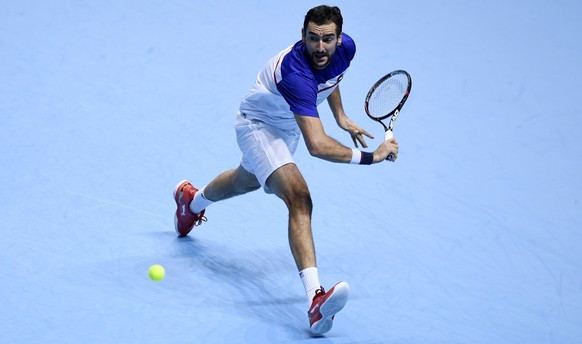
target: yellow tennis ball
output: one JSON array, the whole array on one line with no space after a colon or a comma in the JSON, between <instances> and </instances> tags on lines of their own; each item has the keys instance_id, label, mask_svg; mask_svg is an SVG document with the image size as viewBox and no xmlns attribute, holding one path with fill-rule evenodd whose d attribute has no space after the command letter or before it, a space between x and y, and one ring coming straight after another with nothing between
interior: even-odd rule
<instances>
[{"instance_id":1,"label":"yellow tennis ball","mask_svg":"<svg viewBox=\"0 0 582 344\"><path fill-rule=\"evenodd\" d=\"M165 270L163 266L156 264L150 267L148 272L150 279L157 282L162 280L164 278L165 274Z\"/></svg>"}]
</instances>

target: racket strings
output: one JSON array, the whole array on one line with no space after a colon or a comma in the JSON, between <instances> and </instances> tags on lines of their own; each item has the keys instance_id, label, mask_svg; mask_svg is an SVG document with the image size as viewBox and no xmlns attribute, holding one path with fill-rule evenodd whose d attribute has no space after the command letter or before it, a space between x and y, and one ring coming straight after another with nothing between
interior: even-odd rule
<instances>
[{"instance_id":1,"label":"racket strings","mask_svg":"<svg viewBox=\"0 0 582 344\"><path fill-rule=\"evenodd\" d=\"M371 95L368 101L368 110L371 116L376 117L382 117L387 115L397 108L407 92L408 84L408 78L404 75L394 75L377 86Z\"/></svg>"}]
</instances>

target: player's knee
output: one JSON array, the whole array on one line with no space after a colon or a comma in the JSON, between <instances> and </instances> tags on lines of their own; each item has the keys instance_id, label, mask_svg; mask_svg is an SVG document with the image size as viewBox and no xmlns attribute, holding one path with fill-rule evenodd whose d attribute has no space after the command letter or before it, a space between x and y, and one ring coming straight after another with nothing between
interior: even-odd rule
<instances>
[{"instance_id":1,"label":"player's knee","mask_svg":"<svg viewBox=\"0 0 582 344\"><path fill-rule=\"evenodd\" d=\"M288 202L288 207L291 209L297 210L301 209L306 211L311 214L312 208L313 207L312 200L309 190L305 189L300 189L298 190L294 190L290 196Z\"/></svg>"}]
</instances>

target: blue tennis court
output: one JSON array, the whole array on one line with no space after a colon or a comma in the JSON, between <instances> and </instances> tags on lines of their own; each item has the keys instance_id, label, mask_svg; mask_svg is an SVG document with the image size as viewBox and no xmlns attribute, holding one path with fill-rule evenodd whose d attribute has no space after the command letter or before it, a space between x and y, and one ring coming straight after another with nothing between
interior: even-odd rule
<instances>
[{"instance_id":1,"label":"blue tennis court","mask_svg":"<svg viewBox=\"0 0 582 344\"><path fill-rule=\"evenodd\" d=\"M414 79L413 90L394 128L401 149L398 162L363 166L335 164L311 157L302 143L295 158L310 187L314 205L313 226L321 283L328 288L342 279L350 283L351 298L326 337L313 338L309 335L305 294L287 243L287 208L278 198L261 191L215 204L207 209L208 221L182 240L175 236L173 224L173 187L184 178L201 187L224 170L238 166L240 156L232 126L239 103L267 59L299 39L306 10L321 2L215 1L0 1L0 268L0 343L581 343L582 337L582 118L579 98L582 87L582 42L579 38L582 3L575 1L489 1L336 2L344 15L344 30L356 41L358 53L341 86L345 110L352 119L377 137L367 142L375 148L383 137L382 127L365 116L363 102L369 87L381 76L394 69L407 69ZM348 146L352 139L337 127L326 104L319 108L327 133ZM148 267L160 263L167 270L163 282L149 281Z\"/></svg>"}]
</instances>

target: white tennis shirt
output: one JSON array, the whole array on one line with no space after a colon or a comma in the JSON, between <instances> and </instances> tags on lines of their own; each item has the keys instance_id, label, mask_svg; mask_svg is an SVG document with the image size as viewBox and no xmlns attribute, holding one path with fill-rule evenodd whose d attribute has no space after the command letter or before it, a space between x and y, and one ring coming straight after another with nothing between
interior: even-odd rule
<instances>
[{"instance_id":1,"label":"white tennis shirt","mask_svg":"<svg viewBox=\"0 0 582 344\"><path fill-rule=\"evenodd\" d=\"M280 52L268 61L259 73L253 86L241 102L239 111L244 117L261 121L269 125L286 130L296 128L297 124L293 114L307 116L320 117L316 107L326 99L341 81L355 54L356 49L354 41L346 34L342 32L342 42L338 47L330 63L326 68L319 70L312 67L310 59L306 54L304 42L300 41Z\"/></svg>"}]
</instances>

